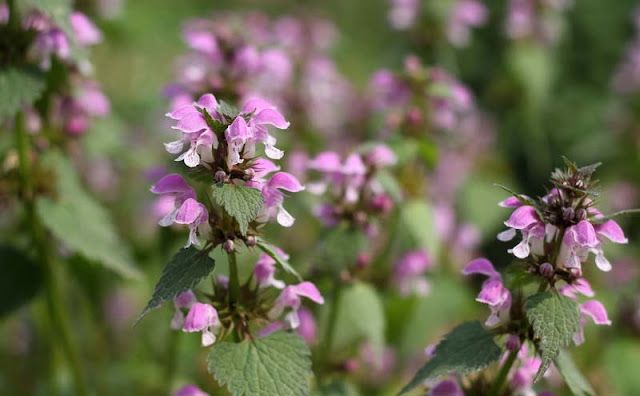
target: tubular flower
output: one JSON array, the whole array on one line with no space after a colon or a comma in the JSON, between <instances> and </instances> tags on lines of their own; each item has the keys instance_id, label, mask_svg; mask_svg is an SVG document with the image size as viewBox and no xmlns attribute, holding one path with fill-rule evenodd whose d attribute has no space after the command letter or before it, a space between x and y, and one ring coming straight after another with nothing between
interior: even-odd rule
<instances>
[{"instance_id":1,"label":"tubular flower","mask_svg":"<svg viewBox=\"0 0 640 396\"><path fill-rule=\"evenodd\" d=\"M182 328L183 332L202 332L202 345L206 347L212 345L216 339L214 332L217 332L220 326L216 309L211 304L195 303L191 307L186 317L185 322Z\"/></svg>"},{"instance_id":2,"label":"tubular flower","mask_svg":"<svg viewBox=\"0 0 640 396\"><path fill-rule=\"evenodd\" d=\"M484 324L488 326L494 326L500 322L504 314L507 313L511 305L511 293L504 287L500 273L497 272L489 260L482 258L471 261L462 271L462 275L480 274L489 277L483 284L482 288L475 301L487 304L491 310L491 314Z\"/></svg>"},{"instance_id":3,"label":"tubular flower","mask_svg":"<svg viewBox=\"0 0 640 396\"><path fill-rule=\"evenodd\" d=\"M285 316L285 320L291 329L295 329L299 327L300 323L300 319L298 312L301 306L301 297L305 297L318 304L324 304L324 299L314 284L310 282L303 282L299 284L287 286L276 300L273 307L269 313L269 317L274 319L280 316L286 308L290 308L290 312Z\"/></svg>"}]
</instances>

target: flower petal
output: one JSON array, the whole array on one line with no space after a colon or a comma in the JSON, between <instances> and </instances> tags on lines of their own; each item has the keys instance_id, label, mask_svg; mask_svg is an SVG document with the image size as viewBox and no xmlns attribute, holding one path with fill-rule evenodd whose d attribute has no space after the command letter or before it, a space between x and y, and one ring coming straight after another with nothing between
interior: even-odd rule
<instances>
[{"instance_id":1,"label":"flower petal","mask_svg":"<svg viewBox=\"0 0 640 396\"><path fill-rule=\"evenodd\" d=\"M500 278L500 274L497 272L492 264L488 259L484 258L479 258L471 261L462 271L462 275L479 274L485 275L491 278Z\"/></svg>"},{"instance_id":2,"label":"flower petal","mask_svg":"<svg viewBox=\"0 0 640 396\"><path fill-rule=\"evenodd\" d=\"M526 205L518 208L514 211L508 220L503 223L508 227L518 229L523 229L537 222L541 222L534 207Z\"/></svg>"},{"instance_id":3,"label":"flower petal","mask_svg":"<svg viewBox=\"0 0 640 396\"><path fill-rule=\"evenodd\" d=\"M305 188L299 181L296 177L286 172L278 172L271 177L268 183L268 187L271 189L280 189L291 192L298 192L304 190Z\"/></svg>"},{"instance_id":4,"label":"flower petal","mask_svg":"<svg viewBox=\"0 0 640 396\"><path fill-rule=\"evenodd\" d=\"M623 231L620 226L614 220L609 220L604 223L596 225L594 226L596 233L603 236L607 238L611 241L617 243L624 244L628 243L628 239L625 236Z\"/></svg>"},{"instance_id":5,"label":"flower petal","mask_svg":"<svg viewBox=\"0 0 640 396\"><path fill-rule=\"evenodd\" d=\"M324 299L321 295L317 288L313 283L309 282L303 282L295 286L296 294L308 298L318 304L324 304Z\"/></svg>"},{"instance_id":6,"label":"flower petal","mask_svg":"<svg viewBox=\"0 0 640 396\"><path fill-rule=\"evenodd\" d=\"M611 322L608 317L606 309L599 301L595 300L591 300L584 303L579 307L582 313L587 315L592 318L595 323L599 325L611 325Z\"/></svg>"},{"instance_id":7,"label":"flower petal","mask_svg":"<svg viewBox=\"0 0 640 396\"><path fill-rule=\"evenodd\" d=\"M151 187L151 192L155 194L178 193L190 191L194 191L192 189L186 182L181 175L177 174L169 174L160 179L155 185Z\"/></svg>"}]
</instances>

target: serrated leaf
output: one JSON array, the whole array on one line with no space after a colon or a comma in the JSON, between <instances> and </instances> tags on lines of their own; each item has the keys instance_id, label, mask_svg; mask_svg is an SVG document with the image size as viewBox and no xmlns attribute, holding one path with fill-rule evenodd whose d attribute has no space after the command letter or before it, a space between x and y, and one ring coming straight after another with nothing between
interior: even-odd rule
<instances>
[{"instance_id":1,"label":"serrated leaf","mask_svg":"<svg viewBox=\"0 0 640 396\"><path fill-rule=\"evenodd\" d=\"M264 338L257 338L247 342L235 343L218 343L214 345L207 359L209 363L208 369L220 385L226 385L230 393L235 396L305 396L309 394L308 380L311 375L311 369L310 352L306 344L297 334L288 332L278 331Z\"/></svg>"},{"instance_id":2,"label":"serrated leaf","mask_svg":"<svg viewBox=\"0 0 640 396\"><path fill-rule=\"evenodd\" d=\"M462 323L445 336L445 337L437 346L433 356L418 372L409 384L402 389L400 395L404 394L427 380L452 373L462 376L484 368L501 357L502 350L493 340L494 335L484 329L479 321Z\"/></svg>"},{"instance_id":3,"label":"serrated leaf","mask_svg":"<svg viewBox=\"0 0 640 396\"><path fill-rule=\"evenodd\" d=\"M275 260L277 264L281 266L285 271L291 274L296 277L298 281L302 282L303 280L297 271L281 256L278 253L273 246L261 239L257 239L257 246L265 253Z\"/></svg>"},{"instance_id":4,"label":"serrated leaf","mask_svg":"<svg viewBox=\"0 0 640 396\"><path fill-rule=\"evenodd\" d=\"M192 246L176 253L163 270L162 274L154 289L153 295L142 312L137 319L136 323L142 319L152 309L159 308L165 301L173 299L182 293L197 286L200 281L211 273L215 267L215 261L209 257L208 251L201 251Z\"/></svg>"},{"instance_id":5,"label":"serrated leaf","mask_svg":"<svg viewBox=\"0 0 640 396\"><path fill-rule=\"evenodd\" d=\"M0 261L2 264L2 276L0 276L0 318L14 311L27 303L37 295L41 288L43 279L40 269L36 262L24 252L11 245L0 245Z\"/></svg>"},{"instance_id":6,"label":"serrated leaf","mask_svg":"<svg viewBox=\"0 0 640 396\"><path fill-rule=\"evenodd\" d=\"M381 298L373 287L364 283L356 282L343 291L339 297L333 344L334 349L340 350L363 341L369 342L377 356L381 358L385 340L386 325L384 307Z\"/></svg>"},{"instance_id":7,"label":"serrated leaf","mask_svg":"<svg viewBox=\"0 0 640 396\"><path fill-rule=\"evenodd\" d=\"M580 317L579 306L575 301L556 292L556 291L535 294L527 298L525 305L526 316L533 328L534 338L538 341L537 345L541 355L542 363L533 382L538 380L546 371L552 362L558 355L561 349L569 345L580 326Z\"/></svg>"},{"instance_id":8,"label":"serrated leaf","mask_svg":"<svg viewBox=\"0 0 640 396\"><path fill-rule=\"evenodd\" d=\"M558 370L564 379L567 385L573 394L575 396L594 396L595 392L587 380L579 371L568 352L562 349L554 361L555 365Z\"/></svg>"},{"instance_id":9,"label":"serrated leaf","mask_svg":"<svg viewBox=\"0 0 640 396\"><path fill-rule=\"evenodd\" d=\"M32 104L39 99L45 88L45 82L40 72L36 70L26 69L9 68L0 71L0 123L7 118L12 117L21 110L23 106Z\"/></svg>"},{"instance_id":10,"label":"serrated leaf","mask_svg":"<svg viewBox=\"0 0 640 396\"><path fill-rule=\"evenodd\" d=\"M90 260L95 261L127 278L138 278L142 275L136 267L126 244L119 237L107 211L94 200L82 187L74 167L69 160L57 151L49 151L42 159L44 165L54 168L57 181L57 198L42 198L37 201L36 206L38 215L46 227L71 250L81 254Z\"/></svg>"},{"instance_id":11,"label":"serrated leaf","mask_svg":"<svg viewBox=\"0 0 640 396\"><path fill-rule=\"evenodd\" d=\"M261 192L257 189L229 184L215 185L213 191L213 196L217 204L223 207L229 215L235 218L239 224L240 232L245 236L249 223L256 218L263 206L263 197Z\"/></svg>"},{"instance_id":12,"label":"serrated leaf","mask_svg":"<svg viewBox=\"0 0 640 396\"><path fill-rule=\"evenodd\" d=\"M239 110L234 106L222 100L221 100L218 105L217 112L229 118L230 119L234 119L238 116L239 112Z\"/></svg>"}]
</instances>

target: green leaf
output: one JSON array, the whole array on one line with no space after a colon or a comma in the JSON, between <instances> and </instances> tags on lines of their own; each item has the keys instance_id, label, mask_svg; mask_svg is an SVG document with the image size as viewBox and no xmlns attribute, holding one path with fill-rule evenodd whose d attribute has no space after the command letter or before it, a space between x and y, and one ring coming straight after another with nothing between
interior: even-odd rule
<instances>
[{"instance_id":1,"label":"green leaf","mask_svg":"<svg viewBox=\"0 0 640 396\"><path fill-rule=\"evenodd\" d=\"M345 224L329 229L323 236L319 245L318 256L319 261L324 266L338 272L349 266L356 264L358 255L369 250L369 241L365 234L360 230Z\"/></svg>"},{"instance_id":2,"label":"green leaf","mask_svg":"<svg viewBox=\"0 0 640 396\"><path fill-rule=\"evenodd\" d=\"M376 177L377 181L381 184L385 192L389 194L390 196L396 203L402 201L403 195L402 188L396 179L391 172L385 169L381 169L376 173Z\"/></svg>"},{"instance_id":3,"label":"green leaf","mask_svg":"<svg viewBox=\"0 0 640 396\"><path fill-rule=\"evenodd\" d=\"M0 318L4 317L27 303L37 295L41 288L43 280L41 271L39 266L24 252L11 245L0 245L0 261L2 264L2 276L0 276Z\"/></svg>"},{"instance_id":4,"label":"green leaf","mask_svg":"<svg viewBox=\"0 0 640 396\"><path fill-rule=\"evenodd\" d=\"M439 243L439 239L435 230L434 215L432 209L426 201L414 200L406 203L401 209L401 223L405 231L408 235L418 247L426 249L432 257L438 257Z\"/></svg>"},{"instance_id":5,"label":"green leaf","mask_svg":"<svg viewBox=\"0 0 640 396\"><path fill-rule=\"evenodd\" d=\"M337 381L330 384L322 386L312 392L312 396L359 396L360 394L356 386L350 382L342 381Z\"/></svg>"},{"instance_id":6,"label":"green leaf","mask_svg":"<svg viewBox=\"0 0 640 396\"><path fill-rule=\"evenodd\" d=\"M248 224L256 218L263 206L263 197L261 192L257 189L229 184L215 185L213 191L213 196L217 203L223 207L229 215L235 218L238 222L242 234L246 235Z\"/></svg>"},{"instance_id":7,"label":"green leaf","mask_svg":"<svg viewBox=\"0 0 640 396\"><path fill-rule=\"evenodd\" d=\"M32 104L39 99L45 88L45 82L40 72L33 70L24 68L20 69L14 68L9 68L0 71L0 122L4 121L6 118L13 117L23 106Z\"/></svg>"},{"instance_id":8,"label":"green leaf","mask_svg":"<svg viewBox=\"0 0 640 396\"><path fill-rule=\"evenodd\" d=\"M479 321L462 323L454 329L437 345L433 357L421 368L408 385L403 388L400 394L404 394L427 380L454 372L462 376L481 369L500 358L501 350L493 339L493 334L484 329Z\"/></svg>"},{"instance_id":9,"label":"green leaf","mask_svg":"<svg viewBox=\"0 0 640 396\"><path fill-rule=\"evenodd\" d=\"M579 371L575 365L569 353L565 350L561 350L557 357L554 360L555 365L571 391L576 396L594 396L595 392L584 376Z\"/></svg>"},{"instance_id":10,"label":"green leaf","mask_svg":"<svg viewBox=\"0 0 640 396\"><path fill-rule=\"evenodd\" d=\"M561 349L569 344L580 326L580 314L578 304L573 300L554 291L534 294L526 299L525 306L526 316L533 328L534 336L541 355L542 363L533 382L538 380L546 371L552 362L558 355Z\"/></svg>"},{"instance_id":11,"label":"green leaf","mask_svg":"<svg viewBox=\"0 0 640 396\"><path fill-rule=\"evenodd\" d=\"M44 164L54 169L57 180L57 199L42 198L37 201L37 211L38 215L46 227L71 250L81 254L90 260L95 261L127 278L140 278L141 274L134 264L133 259L126 244L119 237L107 211L96 202L82 187L74 167L70 161L57 151L49 151L42 159Z\"/></svg>"},{"instance_id":12,"label":"green leaf","mask_svg":"<svg viewBox=\"0 0 640 396\"><path fill-rule=\"evenodd\" d=\"M209 364L208 369L220 385L226 385L230 393L235 396L301 396L310 395L308 380L311 375L310 351L305 343L297 334L288 332L278 331L264 338L256 338L249 342L231 343L215 343L208 357Z\"/></svg>"},{"instance_id":13,"label":"green leaf","mask_svg":"<svg viewBox=\"0 0 640 396\"><path fill-rule=\"evenodd\" d=\"M239 110L234 106L222 100L221 100L218 105L217 112L223 115L232 120L236 118L239 114Z\"/></svg>"},{"instance_id":14,"label":"green leaf","mask_svg":"<svg viewBox=\"0 0 640 396\"><path fill-rule=\"evenodd\" d=\"M159 280L155 287L153 295L136 321L137 324L150 310L161 307L165 301L173 299L182 293L197 286L198 283L212 272L215 266L215 261L209 257L208 251L201 251L192 246L176 253L169 263L165 267Z\"/></svg>"},{"instance_id":15,"label":"green leaf","mask_svg":"<svg viewBox=\"0 0 640 396\"><path fill-rule=\"evenodd\" d=\"M296 277L298 281L302 282L303 280L297 271L282 257L279 254L272 245L261 239L257 239L257 245L262 251L268 255L273 259L287 272L291 274Z\"/></svg>"},{"instance_id":16,"label":"green leaf","mask_svg":"<svg viewBox=\"0 0 640 396\"><path fill-rule=\"evenodd\" d=\"M385 335L386 327L384 307L379 295L373 287L365 283L357 282L350 286L339 295L338 310L334 333L333 348L340 350L365 340L370 343L377 356L381 356L385 341Z\"/></svg>"}]
</instances>

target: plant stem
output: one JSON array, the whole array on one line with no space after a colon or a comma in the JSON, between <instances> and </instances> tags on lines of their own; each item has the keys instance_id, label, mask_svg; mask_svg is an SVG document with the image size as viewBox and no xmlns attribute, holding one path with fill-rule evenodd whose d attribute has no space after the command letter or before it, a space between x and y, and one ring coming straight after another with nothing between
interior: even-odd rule
<instances>
[{"instance_id":1,"label":"plant stem","mask_svg":"<svg viewBox=\"0 0 640 396\"><path fill-rule=\"evenodd\" d=\"M322 348L325 358L323 359L325 363L328 363L334 338L339 308L340 299L343 288L343 282L339 279L337 279L334 284L330 309L324 340Z\"/></svg>"},{"instance_id":2,"label":"plant stem","mask_svg":"<svg viewBox=\"0 0 640 396\"><path fill-rule=\"evenodd\" d=\"M16 117L15 122L16 143L17 145L21 186L21 196L24 206L32 242L39 260L43 267L45 282L47 305L52 328L61 345L63 353L73 375L75 394L81 396L88 396L89 393L78 352L66 317L64 313L64 301L61 290L62 278L59 267L53 257L50 241L36 214L35 207L35 198L31 173L31 165L29 137L23 127L24 117L20 112Z\"/></svg>"},{"instance_id":3,"label":"plant stem","mask_svg":"<svg viewBox=\"0 0 640 396\"><path fill-rule=\"evenodd\" d=\"M500 392L515 361L516 361L519 350L519 347L518 349L511 351L508 357L497 376L491 388L488 393L489 396L499 396Z\"/></svg>"},{"instance_id":4,"label":"plant stem","mask_svg":"<svg viewBox=\"0 0 640 396\"><path fill-rule=\"evenodd\" d=\"M234 309L236 304L239 300L239 281L237 263L235 250L228 253L229 273L229 304L232 310Z\"/></svg>"}]
</instances>

